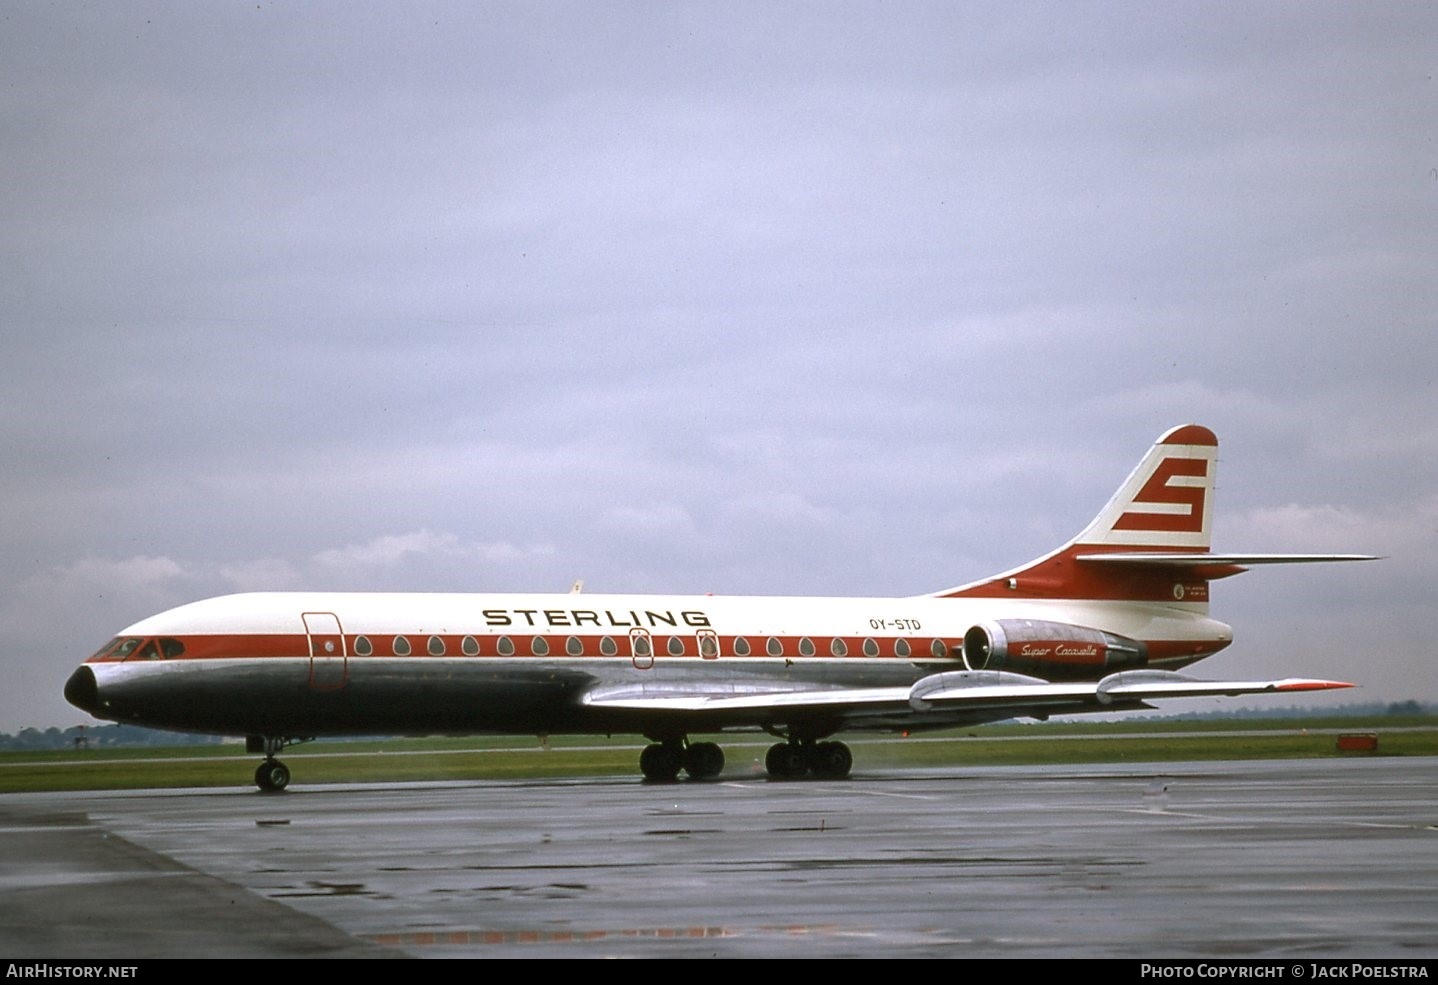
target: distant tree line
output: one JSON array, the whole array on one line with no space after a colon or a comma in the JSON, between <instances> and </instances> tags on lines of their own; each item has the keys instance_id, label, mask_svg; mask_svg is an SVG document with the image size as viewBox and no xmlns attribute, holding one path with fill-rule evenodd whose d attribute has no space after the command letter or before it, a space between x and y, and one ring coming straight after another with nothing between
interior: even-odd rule
<instances>
[{"instance_id":1,"label":"distant tree line","mask_svg":"<svg viewBox=\"0 0 1438 985\"><path fill-rule=\"evenodd\" d=\"M217 736L197 735L158 730L123 724L108 724L88 726L75 726L63 730L53 727L45 729L23 728L17 734L0 733L0 751L37 751L84 748L196 745L217 744L224 740Z\"/></svg>"},{"instance_id":2,"label":"distant tree line","mask_svg":"<svg viewBox=\"0 0 1438 985\"><path fill-rule=\"evenodd\" d=\"M1315 718L1331 718L1395 716L1423 716L1438 713L1438 707L1411 700L1384 704L1380 703L1348 704L1327 708L1300 705L1281 707L1225 709L1202 712L1165 713L1142 715L1144 721L1204 721Z\"/></svg>"}]
</instances>

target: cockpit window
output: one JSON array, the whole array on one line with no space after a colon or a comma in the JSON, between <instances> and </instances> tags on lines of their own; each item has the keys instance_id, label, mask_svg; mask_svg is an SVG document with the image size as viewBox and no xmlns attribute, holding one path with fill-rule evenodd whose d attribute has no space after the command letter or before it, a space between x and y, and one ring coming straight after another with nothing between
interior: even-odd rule
<instances>
[{"instance_id":1,"label":"cockpit window","mask_svg":"<svg viewBox=\"0 0 1438 985\"><path fill-rule=\"evenodd\" d=\"M153 660L158 659L174 659L184 655L185 649L183 642L174 638L145 639L140 637L117 637L108 643L96 653L92 659L128 660L133 659Z\"/></svg>"},{"instance_id":2,"label":"cockpit window","mask_svg":"<svg viewBox=\"0 0 1438 985\"><path fill-rule=\"evenodd\" d=\"M118 645L108 655L115 659L124 660L131 656L143 641L141 638L126 638L119 641Z\"/></svg>"},{"instance_id":3,"label":"cockpit window","mask_svg":"<svg viewBox=\"0 0 1438 985\"><path fill-rule=\"evenodd\" d=\"M93 653L90 659L98 659L106 655L120 642L120 638L116 637L111 639Z\"/></svg>"}]
</instances>

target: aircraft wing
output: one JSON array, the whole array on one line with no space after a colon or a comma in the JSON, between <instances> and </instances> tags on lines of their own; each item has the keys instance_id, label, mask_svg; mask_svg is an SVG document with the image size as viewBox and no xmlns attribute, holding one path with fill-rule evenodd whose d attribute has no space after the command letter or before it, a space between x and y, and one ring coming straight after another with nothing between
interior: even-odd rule
<instances>
[{"instance_id":1,"label":"aircraft wing","mask_svg":"<svg viewBox=\"0 0 1438 985\"><path fill-rule=\"evenodd\" d=\"M774 689L663 682L603 687L589 691L581 701L590 708L673 719L693 718L696 723L725 728L787 724L805 720L824 720L839 728L863 727L898 728L913 726L932 728L1011 718L1099 712L1142 707L1154 699L1336 689L1354 686L1345 682L1300 678L1259 681L1209 681L1165 671L1141 670L1115 673L1095 682L1055 683L1009 672L964 670L930 675L907 687Z\"/></svg>"},{"instance_id":2,"label":"aircraft wing","mask_svg":"<svg viewBox=\"0 0 1438 985\"><path fill-rule=\"evenodd\" d=\"M1268 681L1209 681L1167 671L1140 670L1115 673L1096 682L1055 684L1010 673L965 671L937 674L921 680L911 688L910 701L916 708L951 704L1020 702L1075 703L1081 706L1073 711L1099 711L1110 705L1171 697L1226 696L1272 692L1320 690L1353 687L1351 683L1303 678L1290 678Z\"/></svg>"}]
</instances>

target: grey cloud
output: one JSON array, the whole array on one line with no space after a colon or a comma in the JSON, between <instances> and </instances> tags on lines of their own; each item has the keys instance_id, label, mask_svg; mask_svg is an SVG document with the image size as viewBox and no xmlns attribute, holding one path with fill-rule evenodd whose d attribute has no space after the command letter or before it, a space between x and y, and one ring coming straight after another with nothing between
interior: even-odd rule
<instances>
[{"instance_id":1,"label":"grey cloud","mask_svg":"<svg viewBox=\"0 0 1438 985\"><path fill-rule=\"evenodd\" d=\"M1437 454L1433 280L1432 20L1422 5L1261 7L1063 5L841 4L640 4L196 5L9 5L0 22L0 216L0 441L4 615L0 654L28 675L0 714L73 718L57 695L70 664L148 607L239 587L490 589L690 590L902 594L959 584L1042 553L1083 525L1159 431L1195 419L1222 437L1219 536L1231 548L1373 550L1422 543ZM1220 657L1306 674L1362 652L1363 611L1290 655L1282 633L1315 615L1298 574L1255 573L1215 594L1244 646ZM1406 695L1422 674L1413 648L1431 563L1396 547L1378 574L1308 573L1320 595L1348 584L1383 626L1384 658L1365 665L1377 693Z\"/></svg>"}]
</instances>

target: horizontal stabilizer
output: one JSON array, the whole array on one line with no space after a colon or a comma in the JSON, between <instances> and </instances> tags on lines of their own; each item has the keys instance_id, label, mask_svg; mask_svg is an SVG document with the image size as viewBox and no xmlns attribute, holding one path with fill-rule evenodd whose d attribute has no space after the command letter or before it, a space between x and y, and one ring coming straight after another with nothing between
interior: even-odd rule
<instances>
[{"instance_id":1,"label":"horizontal stabilizer","mask_svg":"<svg viewBox=\"0 0 1438 985\"><path fill-rule=\"evenodd\" d=\"M1154 565L1189 567L1204 565L1234 565L1249 566L1271 564L1312 563L1376 560L1378 556L1359 554L1258 554L1157 552L1078 554L1077 561L1113 564Z\"/></svg>"}]
</instances>

